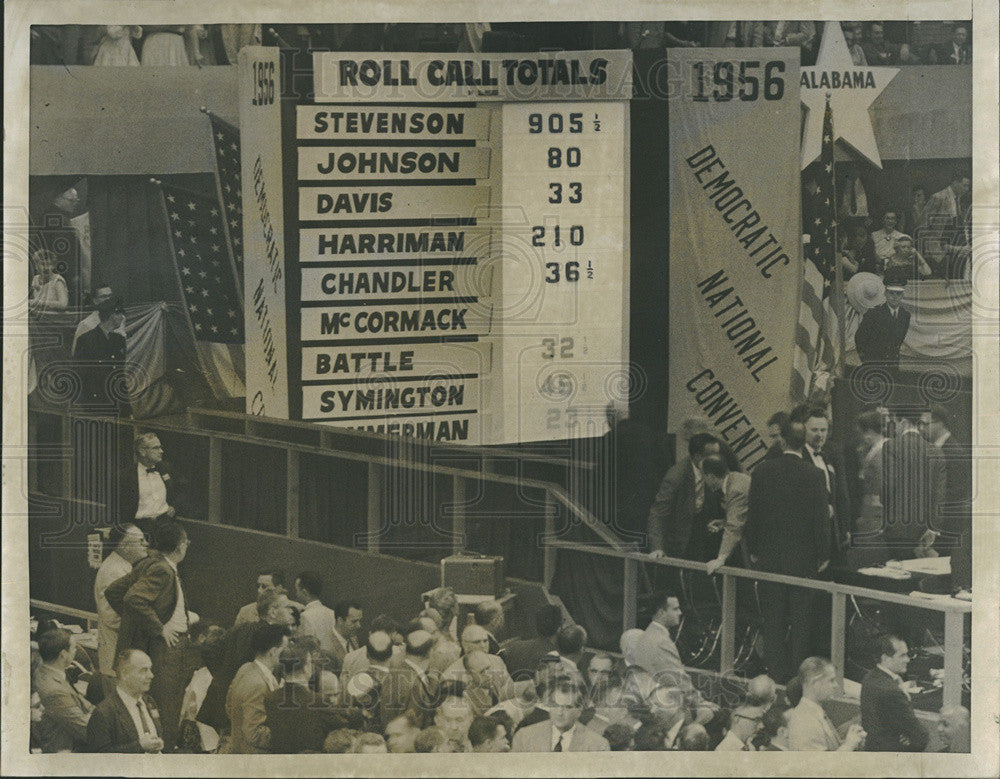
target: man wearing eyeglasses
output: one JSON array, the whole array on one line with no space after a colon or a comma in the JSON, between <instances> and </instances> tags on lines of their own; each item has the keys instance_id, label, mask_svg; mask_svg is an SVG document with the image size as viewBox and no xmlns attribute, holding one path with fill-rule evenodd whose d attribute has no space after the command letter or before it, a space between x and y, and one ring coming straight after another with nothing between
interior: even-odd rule
<instances>
[{"instance_id":1,"label":"man wearing eyeglasses","mask_svg":"<svg viewBox=\"0 0 1000 779\"><path fill-rule=\"evenodd\" d=\"M730 727L724 738L717 746L715 751L756 751L751 742L761 728L764 711L763 707L758 707L743 705L734 710L731 714Z\"/></svg>"},{"instance_id":2,"label":"man wearing eyeglasses","mask_svg":"<svg viewBox=\"0 0 1000 779\"><path fill-rule=\"evenodd\" d=\"M863 679L860 698L862 727L867 733L864 751L921 752L927 747L928 732L916 717L910 699L910 694L902 678L908 667L909 651L906 643L895 635L883 635L878 640L877 647L880 657L876 668L868 672Z\"/></svg>"}]
</instances>

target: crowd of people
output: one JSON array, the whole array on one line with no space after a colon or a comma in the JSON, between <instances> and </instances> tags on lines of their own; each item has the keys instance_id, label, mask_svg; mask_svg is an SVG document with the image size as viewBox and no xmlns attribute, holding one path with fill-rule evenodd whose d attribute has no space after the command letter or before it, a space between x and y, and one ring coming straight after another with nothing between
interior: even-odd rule
<instances>
[{"instance_id":1,"label":"crowd of people","mask_svg":"<svg viewBox=\"0 0 1000 779\"><path fill-rule=\"evenodd\" d=\"M327 24L313 25L263 24L177 25L89 25L34 26L32 30L31 64L118 66L234 65L239 47L256 43L304 50L357 51L518 51L628 47L638 51L662 51L671 47L790 46L801 48L803 65L814 65L823 26L832 22L811 21L653 22L412 24ZM971 65L971 23L962 21L849 21L840 23L854 66Z\"/></svg>"},{"instance_id":2,"label":"crowd of people","mask_svg":"<svg viewBox=\"0 0 1000 779\"><path fill-rule=\"evenodd\" d=\"M679 460L664 476L647 518L650 556L669 556L706 562L710 575L727 563L795 577L826 579L851 566L849 555L858 549L877 552L882 560L951 555L953 592L971 591L971 454L968 443L957 438L948 409L935 405L926 410L874 408L858 415L858 451L848 452L830 440L831 415L827 405L805 403L769 419L770 449L749 475L742 473L723 440L708 431L708 424L689 428L686 457ZM809 590L759 582L764 660L770 676L783 683L789 680L806 656L829 649L829 630L820 615L828 611Z\"/></svg>"},{"instance_id":3,"label":"crowd of people","mask_svg":"<svg viewBox=\"0 0 1000 779\"><path fill-rule=\"evenodd\" d=\"M101 629L97 664L77 643L76 635L55 623L40 625L33 647L32 743L36 751L230 754L659 751L853 750L922 751L928 746L928 729L913 711L904 681L909 650L898 636L881 636L873 647L875 666L862 683L860 717L834 725L822 705L842 688L830 660L815 656L804 659L784 691L766 674L712 691L682 666L672 634L683 616L677 596L662 591L648 598L649 626L621 634L621 657L586 648L586 630L565 620L560 606L544 605L534 615L536 635L501 640L505 614L499 602L487 599L462 616L453 590L440 587L403 622L379 614L366 625L364 604L342 600L330 608L322 602L324 581L308 570L295 576L289 596L281 570L268 569L257 576L257 599L240 610L236 623L228 630L191 612L179 569L191 540L176 519L159 519L145 537L135 524L121 530L94 583ZM969 712L956 706L941 712L937 738L943 750L969 751Z\"/></svg>"}]
</instances>

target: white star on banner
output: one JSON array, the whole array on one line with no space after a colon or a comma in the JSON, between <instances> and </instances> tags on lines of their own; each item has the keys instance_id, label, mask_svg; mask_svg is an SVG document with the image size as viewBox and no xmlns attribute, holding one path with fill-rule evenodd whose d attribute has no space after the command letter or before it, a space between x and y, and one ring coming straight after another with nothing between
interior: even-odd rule
<instances>
[{"instance_id":1,"label":"white star on banner","mask_svg":"<svg viewBox=\"0 0 1000 779\"><path fill-rule=\"evenodd\" d=\"M815 66L801 68L802 74L800 96L808 111L802 145L802 168L804 169L820 155L826 95L830 93L835 139L843 142L859 155L881 168L881 160L868 111L873 102L899 71L899 68L858 66L853 65L839 22L829 21L824 24L822 40Z\"/></svg>"}]
</instances>

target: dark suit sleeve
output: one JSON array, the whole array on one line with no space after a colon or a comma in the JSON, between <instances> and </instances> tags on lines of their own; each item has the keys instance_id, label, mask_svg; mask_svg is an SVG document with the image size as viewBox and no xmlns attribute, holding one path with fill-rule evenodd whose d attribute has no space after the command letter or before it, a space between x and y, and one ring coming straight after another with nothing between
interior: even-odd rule
<instances>
[{"instance_id":1,"label":"dark suit sleeve","mask_svg":"<svg viewBox=\"0 0 1000 779\"><path fill-rule=\"evenodd\" d=\"M162 633L163 625L156 613L154 606L155 601L164 591L168 587L174 585L173 576L168 566L161 564L154 564L145 569L145 574L131 585L124 596L124 606L133 610L136 615L141 626L149 635L154 636Z\"/></svg>"},{"instance_id":2,"label":"dark suit sleeve","mask_svg":"<svg viewBox=\"0 0 1000 779\"><path fill-rule=\"evenodd\" d=\"M761 483L762 479L757 470L751 478L748 495L747 517L743 532L750 554L756 557L760 556L759 546L761 533L761 514L762 488Z\"/></svg>"},{"instance_id":3,"label":"dark suit sleeve","mask_svg":"<svg viewBox=\"0 0 1000 779\"><path fill-rule=\"evenodd\" d=\"M121 616L124 609L124 601L125 595L137 577L138 571L133 568L133 571L114 581L105 589L105 597L113 610Z\"/></svg>"},{"instance_id":4,"label":"dark suit sleeve","mask_svg":"<svg viewBox=\"0 0 1000 779\"><path fill-rule=\"evenodd\" d=\"M676 493L680 482L680 470L672 468L663 478L648 517L649 551L664 549L665 540L663 531L665 522L669 521L671 513L674 507Z\"/></svg>"},{"instance_id":5,"label":"dark suit sleeve","mask_svg":"<svg viewBox=\"0 0 1000 779\"><path fill-rule=\"evenodd\" d=\"M87 745L90 752L139 753L145 752L137 740L121 744L114 744L114 711L104 706L98 706L92 714L87 729Z\"/></svg>"},{"instance_id":6,"label":"dark suit sleeve","mask_svg":"<svg viewBox=\"0 0 1000 779\"><path fill-rule=\"evenodd\" d=\"M824 474L817 468L811 468L807 482L808 488L805 498L814 531L814 547L818 564L829 560L831 556L831 530L827 495Z\"/></svg>"},{"instance_id":7,"label":"dark suit sleeve","mask_svg":"<svg viewBox=\"0 0 1000 779\"><path fill-rule=\"evenodd\" d=\"M855 335L855 343L858 355L862 362L867 362L873 359L871 348L875 335L874 330L875 324L873 310L869 310L862 318Z\"/></svg>"},{"instance_id":8,"label":"dark suit sleeve","mask_svg":"<svg viewBox=\"0 0 1000 779\"><path fill-rule=\"evenodd\" d=\"M909 701L903 691L894 687L887 689L882 697L880 714L883 722L894 723L901 734L905 736L910 743L907 751L922 752L926 748L929 737L927 730L917 718Z\"/></svg>"}]
</instances>

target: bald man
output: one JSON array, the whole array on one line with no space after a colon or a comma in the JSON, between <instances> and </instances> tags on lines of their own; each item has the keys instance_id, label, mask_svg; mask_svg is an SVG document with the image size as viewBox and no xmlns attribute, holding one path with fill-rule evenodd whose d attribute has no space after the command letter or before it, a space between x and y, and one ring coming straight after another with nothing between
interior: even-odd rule
<instances>
[{"instance_id":1,"label":"bald man","mask_svg":"<svg viewBox=\"0 0 1000 779\"><path fill-rule=\"evenodd\" d=\"M951 753L969 753L971 749L971 739L970 712L963 706L949 706L941 709L938 727L938 732L945 745L943 751Z\"/></svg>"},{"instance_id":2,"label":"bald man","mask_svg":"<svg viewBox=\"0 0 1000 779\"><path fill-rule=\"evenodd\" d=\"M457 679L472 685L470 670L468 666L469 658L475 655L476 678L489 681L484 687L495 693L498 699L493 704L516 696L517 689L503 661L499 656L490 654L486 651L489 645L489 634L483 627L476 625L469 625L462 631L461 638L463 656L450 665L443 676L447 679ZM483 709L490 709L491 704Z\"/></svg>"}]
</instances>

